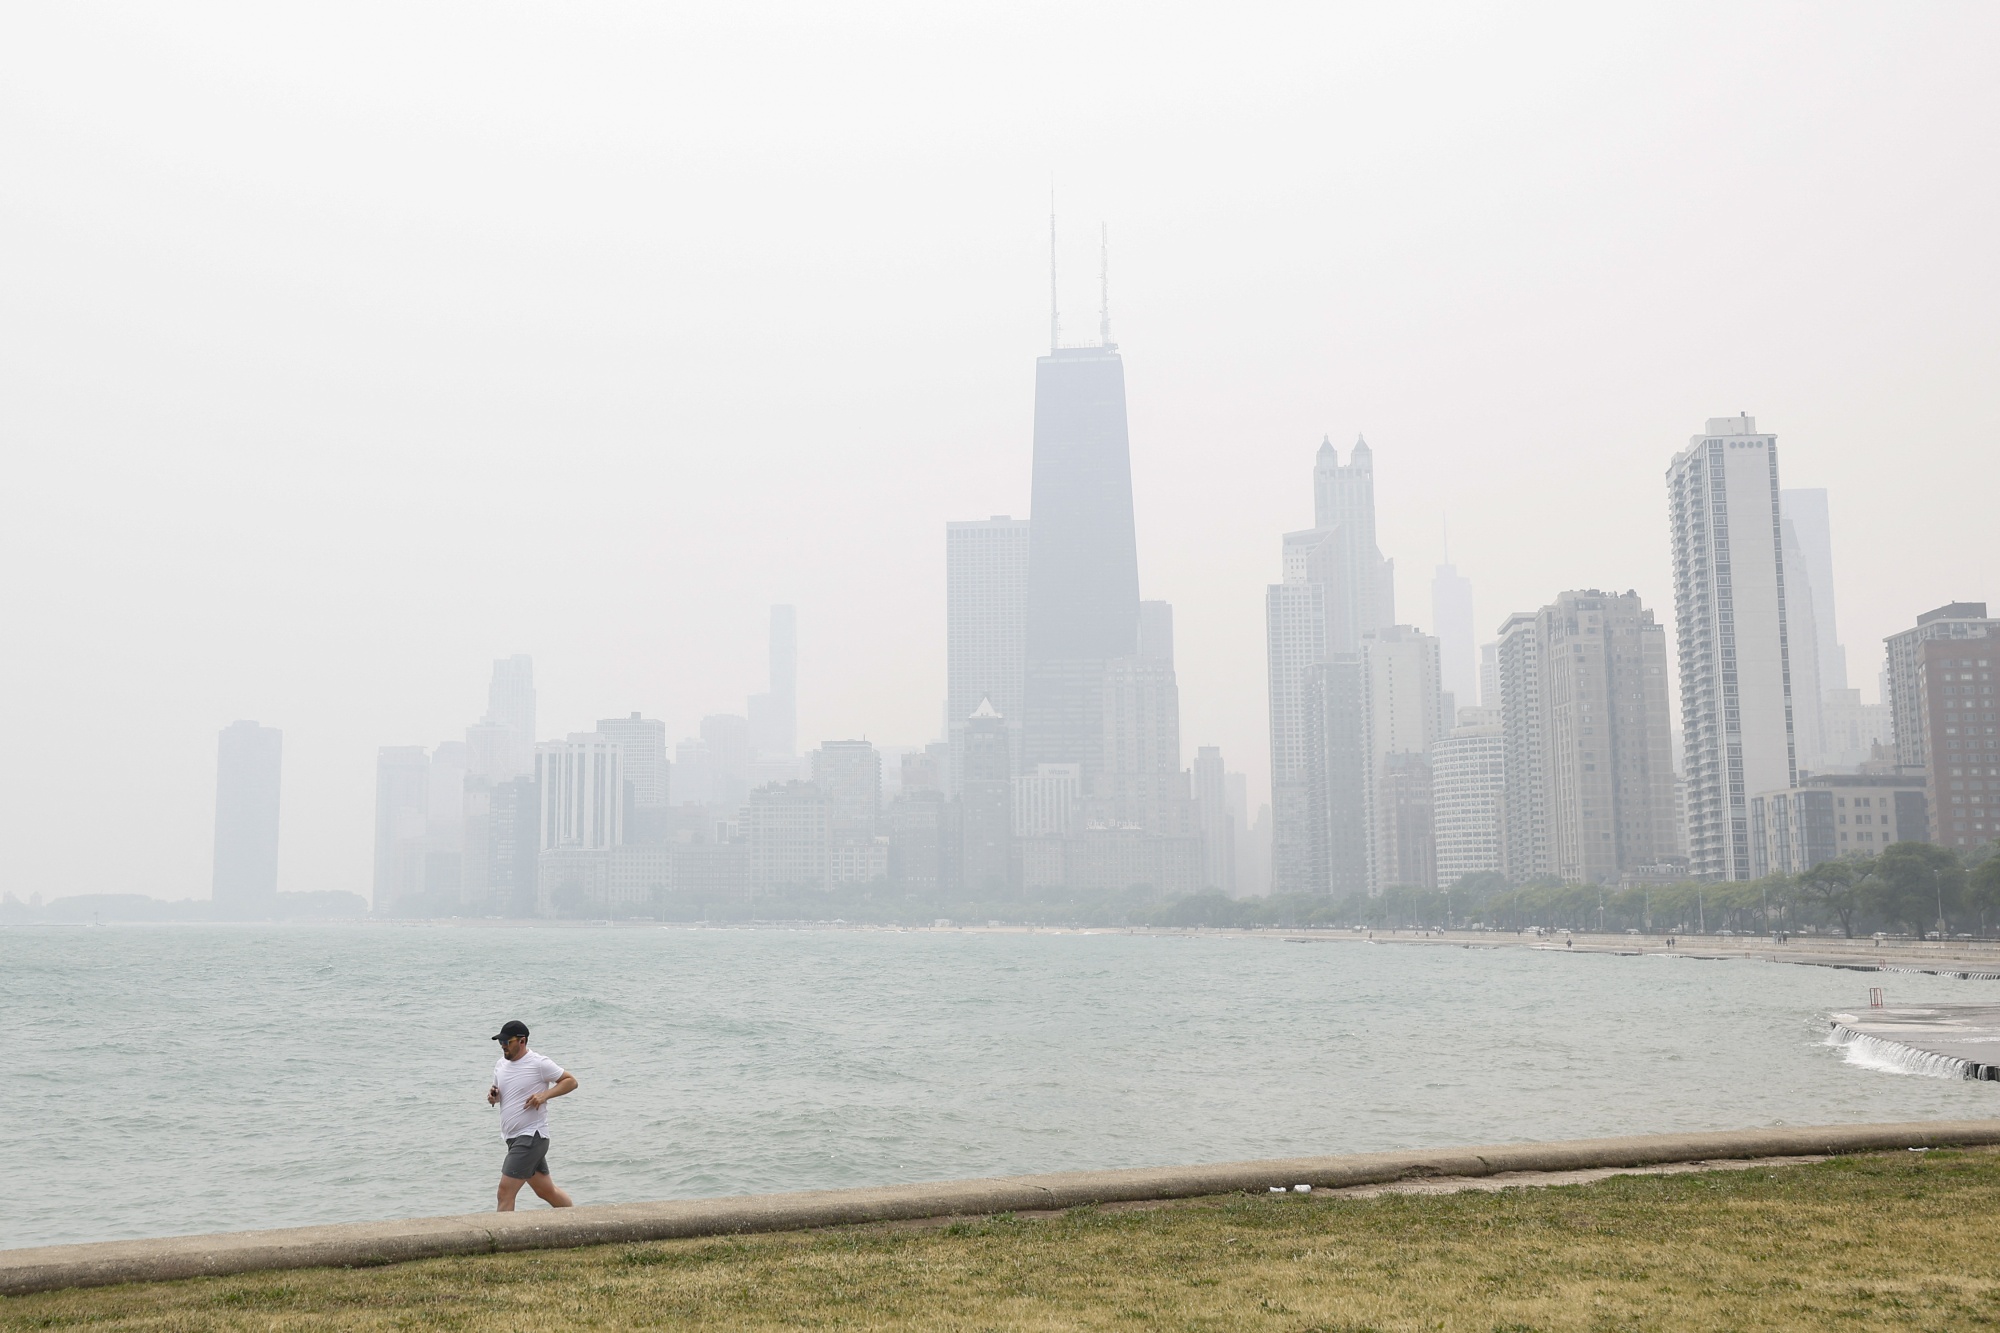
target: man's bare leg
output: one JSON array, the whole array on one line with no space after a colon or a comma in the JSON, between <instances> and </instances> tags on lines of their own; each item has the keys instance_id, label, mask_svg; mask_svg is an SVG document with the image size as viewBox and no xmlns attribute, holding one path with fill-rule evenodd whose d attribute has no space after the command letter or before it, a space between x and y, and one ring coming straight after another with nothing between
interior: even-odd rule
<instances>
[{"instance_id":1,"label":"man's bare leg","mask_svg":"<svg viewBox=\"0 0 2000 1333\"><path fill-rule=\"evenodd\" d=\"M552 1207L565 1208L573 1206L573 1201L565 1191L554 1185L551 1175L545 1172L532 1177L529 1183L535 1194Z\"/></svg>"},{"instance_id":2,"label":"man's bare leg","mask_svg":"<svg viewBox=\"0 0 2000 1333\"><path fill-rule=\"evenodd\" d=\"M497 1191L497 1210L503 1212L514 1211L516 1197L522 1186L528 1182L502 1174Z\"/></svg>"}]
</instances>

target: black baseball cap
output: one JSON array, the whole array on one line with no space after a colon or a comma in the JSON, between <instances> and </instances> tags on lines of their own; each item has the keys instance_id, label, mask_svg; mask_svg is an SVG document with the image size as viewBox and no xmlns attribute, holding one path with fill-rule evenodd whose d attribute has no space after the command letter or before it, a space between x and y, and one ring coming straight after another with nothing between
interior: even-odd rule
<instances>
[{"instance_id":1,"label":"black baseball cap","mask_svg":"<svg viewBox=\"0 0 2000 1333\"><path fill-rule=\"evenodd\" d=\"M492 1039L503 1042L515 1037L526 1037L530 1036L528 1027L519 1020L509 1020Z\"/></svg>"}]
</instances>

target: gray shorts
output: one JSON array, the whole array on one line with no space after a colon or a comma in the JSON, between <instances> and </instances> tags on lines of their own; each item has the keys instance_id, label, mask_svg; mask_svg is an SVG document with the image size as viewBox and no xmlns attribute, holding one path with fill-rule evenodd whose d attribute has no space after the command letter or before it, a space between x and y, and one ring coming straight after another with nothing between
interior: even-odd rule
<instances>
[{"instance_id":1,"label":"gray shorts","mask_svg":"<svg viewBox=\"0 0 2000 1333\"><path fill-rule=\"evenodd\" d=\"M504 1176L519 1180L527 1180L536 1175L548 1175L549 1169L546 1161L550 1140L539 1133L517 1136L507 1139L508 1150L502 1169Z\"/></svg>"}]
</instances>

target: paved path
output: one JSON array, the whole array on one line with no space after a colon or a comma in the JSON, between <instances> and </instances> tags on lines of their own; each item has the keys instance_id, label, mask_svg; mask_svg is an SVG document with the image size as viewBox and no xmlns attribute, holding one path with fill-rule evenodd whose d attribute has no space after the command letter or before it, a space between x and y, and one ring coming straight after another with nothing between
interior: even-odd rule
<instances>
[{"instance_id":1,"label":"paved path","mask_svg":"<svg viewBox=\"0 0 2000 1333\"><path fill-rule=\"evenodd\" d=\"M2000 1120L1762 1129L1491 1146L930 1183L850 1190L479 1214L0 1251L0 1295L78 1286L166 1280L262 1270L381 1264L431 1257L1009 1213L1240 1193L1354 1188L1425 1179L1493 1180L1526 1172L1591 1173L1681 1163L1778 1159L1911 1148L2000 1145Z\"/></svg>"}]
</instances>

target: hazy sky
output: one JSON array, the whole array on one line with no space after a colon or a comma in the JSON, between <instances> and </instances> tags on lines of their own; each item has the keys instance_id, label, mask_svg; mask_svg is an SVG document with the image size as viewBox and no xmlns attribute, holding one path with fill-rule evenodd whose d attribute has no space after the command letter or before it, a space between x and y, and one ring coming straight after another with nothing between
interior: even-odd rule
<instances>
[{"instance_id":1,"label":"hazy sky","mask_svg":"<svg viewBox=\"0 0 2000 1333\"><path fill-rule=\"evenodd\" d=\"M285 730L282 889L369 888L375 747L454 739L481 711L492 657L534 654L546 737L640 708L679 735L762 686L765 606L798 604L802 736L919 744L937 734L943 685L943 523L1027 510L1033 358L1046 349L1048 193L1057 190L1068 328L1095 332L1097 223L1111 225L1113 329L1126 354L1143 591L1176 604L1184 744L1218 744L1261 794L1268 764L1261 590L1278 575L1278 534L1310 523L1310 461L1322 433L1375 446L1382 548L1398 560L1400 618L1426 626L1441 521L1476 592L1481 633L1569 587L1635 588L1671 624L1662 471L1706 417L1747 410L1779 435L1784 484L1830 488L1842 639L1869 698L1882 637L1943 600L2000 598L1993 515L2000 12L1989 5L933 6L36 4L0 8L0 643L7 762L0 778L0 889L207 895L217 728L248 717Z\"/></svg>"}]
</instances>

